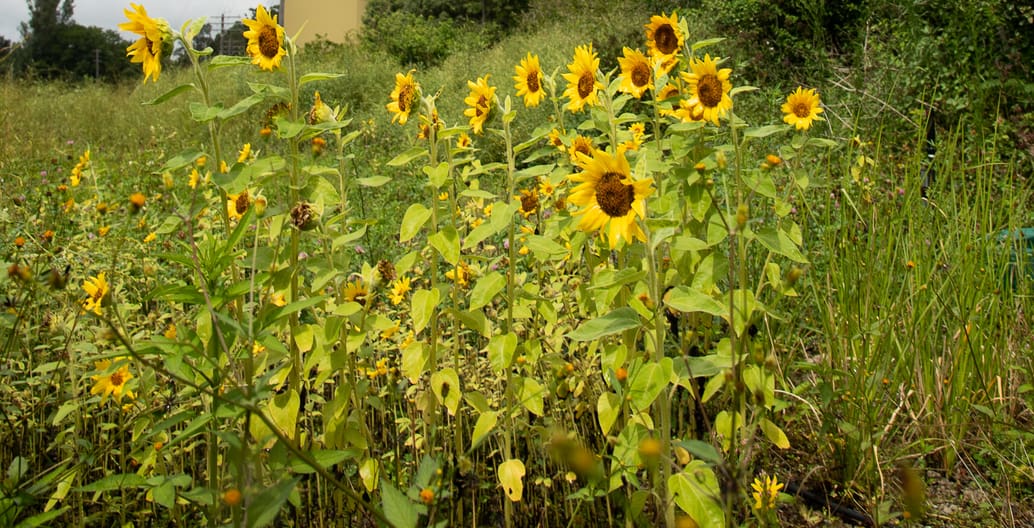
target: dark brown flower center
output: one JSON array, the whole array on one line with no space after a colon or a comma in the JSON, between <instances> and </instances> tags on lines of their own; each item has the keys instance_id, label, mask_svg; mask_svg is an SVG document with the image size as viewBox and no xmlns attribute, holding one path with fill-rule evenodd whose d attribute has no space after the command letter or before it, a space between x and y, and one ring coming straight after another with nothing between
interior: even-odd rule
<instances>
[{"instance_id":1,"label":"dark brown flower center","mask_svg":"<svg viewBox=\"0 0 1034 528\"><path fill-rule=\"evenodd\" d=\"M539 75L538 71L534 70L528 73L526 81L529 93L536 93L540 90Z\"/></svg>"},{"instance_id":2,"label":"dark brown flower center","mask_svg":"<svg viewBox=\"0 0 1034 528\"><path fill-rule=\"evenodd\" d=\"M411 106L414 93L411 85L407 84L400 87L398 98L399 113L408 113Z\"/></svg>"},{"instance_id":3,"label":"dark brown flower center","mask_svg":"<svg viewBox=\"0 0 1034 528\"><path fill-rule=\"evenodd\" d=\"M121 386L125 381L120 371L117 371L110 375L110 381L113 386Z\"/></svg>"},{"instance_id":4,"label":"dark brown flower center","mask_svg":"<svg viewBox=\"0 0 1034 528\"><path fill-rule=\"evenodd\" d=\"M243 215L247 211L250 201L248 193L245 191L240 194L236 199L234 204L235 210L238 215Z\"/></svg>"},{"instance_id":5,"label":"dark brown flower center","mask_svg":"<svg viewBox=\"0 0 1034 528\"><path fill-rule=\"evenodd\" d=\"M703 106L710 108L714 108L718 106L722 99L722 83L715 74L705 74L698 80L697 91L698 97Z\"/></svg>"},{"instance_id":6,"label":"dark brown flower center","mask_svg":"<svg viewBox=\"0 0 1034 528\"><path fill-rule=\"evenodd\" d=\"M521 206L521 210L526 213L531 214L537 210L539 203L537 193L531 192L525 192L520 196Z\"/></svg>"},{"instance_id":7,"label":"dark brown flower center","mask_svg":"<svg viewBox=\"0 0 1034 528\"><path fill-rule=\"evenodd\" d=\"M601 209L610 217L623 217L630 211L634 198L634 187L621 182L623 176L617 173L607 172L596 185L596 200Z\"/></svg>"},{"instance_id":8,"label":"dark brown flower center","mask_svg":"<svg viewBox=\"0 0 1034 528\"><path fill-rule=\"evenodd\" d=\"M654 30L654 38L657 50L666 55L672 54L677 51L678 41L677 34L674 28L669 24L665 24Z\"/></svg>"},{"instance_id":9,"label":"dark brown flower center","mask_svg":"<svg viewBox=\"0 0 1034 528\"><path fill-rule=\"evenodd\" d=\"M638 61L633 66L630 77L634 86L638 88L642 88L648 85L651 79L651 71L649 65L643 61Z\"/></svg>"},{"instance_id":10,"label":"dark brown flower center","mask_svg":"<svg viewBox=\"0 0 1034 528\"><path fill-rule=\"evenodd\" d=\"M269 25L264 25L259 32L258 39L259 49L262 55L268 59L273 59L278 55L280 48L280 43L277 37L277 32L275 28Z\"/></svg>"},{"instance_id":11,"label":"dark brown flower center","mask_svg":"<svg viewBox=\"0 0 1034 528\"><path fill-rule=\"evenodd\" d=\"M578 83L578 94L581 99L586 99L594 92L595 84L595 76L593 72L586 71L580 77Z\"/></svg>"},{"instance_id":12,"label":"dark brown flower center","mask_svg":"<svg viewBox=\"0 0 1034 528\"><path fill-rule=\"evenodd\" d=\"M794 114L799 118L807 118L811 113L811 105L804 101L799 101L794 104L792 108Z\"/></svg>"}]
</instances>

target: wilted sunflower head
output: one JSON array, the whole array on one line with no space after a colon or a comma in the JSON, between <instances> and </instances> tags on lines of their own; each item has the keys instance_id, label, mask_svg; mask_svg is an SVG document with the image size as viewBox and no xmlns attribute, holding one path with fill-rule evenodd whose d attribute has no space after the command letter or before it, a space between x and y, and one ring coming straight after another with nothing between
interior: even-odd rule
<instances>
[{"instance_id":1,"label":"wilted sunflower head","mask_svg":"<svg viewBox=\"0 0 1034 528\"><path fill-rule=\"evenodd\" d=\"M287 54L283 46L285 37L283 27L278 24L276 15L270 16L263 5L259 5L256 10L256 16L254 20L246 19L242 21L249 29L242 34L248 41L246 51L252 59L252 63L258 65L262 70L271 71L279 68L282 60Z\"/></svg>"},{"instance_id":2,"label":"wilted sunflower head","mask_svg":"<svg viewBox=\"0 0 1034 528\"><path fill-rule=\"evenodd\" d=\"M314 96L314 102L307 116L309 124L332 123L337 121L336 111L322 101L319 91L315 91Z\"/></svg>"}]
</instances>

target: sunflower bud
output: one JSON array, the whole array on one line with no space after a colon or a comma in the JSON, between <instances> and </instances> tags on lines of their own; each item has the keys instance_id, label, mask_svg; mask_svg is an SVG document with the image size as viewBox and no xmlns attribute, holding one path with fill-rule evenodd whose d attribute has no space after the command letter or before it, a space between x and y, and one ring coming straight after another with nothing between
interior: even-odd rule
<instances>
[{"instance_id":1,"label":"sunflower bud","mask_svg":"<svg viewBox=\"0 0 1034 528\"><path fill-rule=\"evenodd\" d=\"M800 279L804 272L801 268L795 266L787 273L786 282L788 286L792 286Z\"/></svg>"},{"instance_id":2,"label":"sunflower bud","mask_svg":"<svg viewBox=\"0 0 1034 528\"><path fill-rule=\"evenodd\" d=\"M747 222L749 218L749 207L745 204L741 203L738 207L736 217L737 225L739 229L743 229Z\"/></svg>"},{"instance_id":3,"label":"sunflower bud","mask_svg":"<svg viewBox=\"0 0 1034 528\"><path fill-rule=\"evenodd\" d=\"M315 91L315 101L308 115L308 120L309 124L332 123L337 121L335 111L323 102L318 91Z\"/></svg>"},{"instance_id":4,"label":"sunflower bud","mask_svg":"<svg viewBox=\"0 0 1034 528\"><path fill-rule=\"evenodd\" d=\"M727 168L728 162L727 158L724 152L720 150L715 153L716 164L720 170L724 170Z\"/></svg>"},{"instance_id":5,"label":"sunflower bud","mask_svg":"<svg viewBox=\"0 0 1034 528\"><path fill-rule=\"evenodd\" d=\"M268 203L267 199L261 195L257 195L253 200L252 205L254 209L256 216L260 218L264 216Z\"/></svg>"}]
</instances>

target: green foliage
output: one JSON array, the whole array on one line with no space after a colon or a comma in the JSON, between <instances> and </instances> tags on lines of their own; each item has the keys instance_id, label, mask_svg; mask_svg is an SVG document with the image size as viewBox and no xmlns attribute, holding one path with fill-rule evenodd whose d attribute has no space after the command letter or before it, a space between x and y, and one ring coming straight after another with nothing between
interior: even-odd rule
<instances>
[{"instance_id":1,"label":"green foliage","mask_svg":"<svg viewBox=\"0 0 1034 528\"><path fill-rule=\"evenodd\" d=\"M389 12L367 21L364 26L361 34L362 41L371 49L386 52L402 64L426 67L438 64L452 53L464 49L482 49L491 43L499 34L498 27L491 25L481 25L466 21L458 21L451 18L434 18L407 11L398 10Z\"/></svg>"}]
</instances>

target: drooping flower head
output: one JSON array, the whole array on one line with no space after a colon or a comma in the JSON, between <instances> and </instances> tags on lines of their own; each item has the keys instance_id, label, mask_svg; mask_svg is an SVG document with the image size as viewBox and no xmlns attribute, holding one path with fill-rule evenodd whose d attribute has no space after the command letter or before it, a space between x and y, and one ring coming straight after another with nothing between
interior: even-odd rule
<instances>
[{"instance_id":1,"label":"drooping flower head","mask_svg":"<svg viewBox=\"0 0 1034 528\"><path fill-rule=\"evenodd\" d=\"M95 362L95 369L101 373L93 376L94 385L91 390L91 394L100 396L102 405L110 395L120 404L123 396L134 398L133 392L126 388L126 384L133 376L129 369L129 362L127 358L116 358L117 367L112 371L112 361L108 359Z\"/></svg>"},{"instance_id":2,"label":"drooping flower head","mask_svg":"<svg viewBox=\"0 0 1034 528\"><path fill-rule=\"evenodd\" d=\"M87 298L82 301L83 309L88 312L92 312L97 315L101 315L102 305L109 294L109 287L104 272L100 272L96 277L87 278L82 285L83 290L87 293Z\"/></svg>"},{"instance_id":3,"label":"drooping flower head","mask_svg":"<svg viewBox=\"0 0 1034 528\"><path fill-rule=\"evenodd\" d=\"M817 115L823 112L823 108L821 108L819 95L812 89L805 90L799 86L796 91L792 92L787 98L786 102L782 105L781 109L784 114L784 122L795 127L798 130L808 130L814 120L824 120Z\"/></svg>"},{"instance_id":4,"label":"drooping flower head","mask_svg":"<svg viewBox=\"0 0 1034 528\"><path fill-rule=\"evenodd\" d=\"M392 119L393 123L397 121L402 125L405 125L412 110L413 104L419 91L419 86L415 81L413 77L414 70L410 70L405 76L400 73L396 73L394 90L390 94L391 101L386 105L387 110L395 114Z\"/></svg>"},{"instance_id":5,"label":"drooping flower head","mask_svg":"<svg viewBox=\"0 0 1034 528\"><path fill-rule=\"evenodd\" d=\"M600 104L596 91L604 88L602 83L598 80L596 75L599 65L599 58L592 48L592 44L577 47L575 52L574 61L568 65L569 72L563 75L564 79L568 81L568 85L562 95L570 100L564 108L572 112L580 112L585 105L596 106Z\"/></svg>"},{"instance_id":6,"label":"drooping flower head","mask_svg":"<svg viewBox=\"0 0 1034 528\"><path fill-rule=\"evenodd\" d=\"M674 64L674 60L683 47L685 37L680 29L677 13L673 11L670 17L663 14L659 16L655 15L651 17L650 23L645 25L647 42L649 53L655 64L660 63L667 73Z\"/></svg>"},{"instance_id":7,"label":"drooping flower head","mask_svg":"<svg viewBox=\"0 0 1034 528\"><path fill-rule=\"evenodd\" d=\"M272 71L280 67L282 59L287 55L287 51L283 47L285 36L284 28L278 24L276 15L270 16L263 5L259 5L256 10L256 16L254 20L246 19L242 21L249 29L242 34L248 40L246 51L252 59L252 64L256 64L263 70Z\"/></svg>"},{"instance_id":8,"label":"drooping flower head","mask_svg":"<svg viewBox=\"0 0 1034 528\"><path fill-rule=\"evenodd\" d=\"M624 154L624 148L618 147L616 155L612 156L604 150L596 150L591 157L583 155L578 155L578 165L583 171L568 177L570 181L579 183L569 194L568 201L582 208L574 214L581 216L578 227L582 231L602 231L612 250L623 240L629 242L635 239L645 242L645 234L637 222L637 218L645 218L645 200L653 191L653 179L633 180L629 164ZM609 229L604 229L609 222Z\"/></svg>"},{"instance_id":9,"label":"drooping flower head","mask_svg":"<svg viewBox=\"0 0 1034 528\"><path fill-rule=\"evenodd\" d=\"M587 136L577 135L572 141L568 151L570 155L572 163L577 165L579 155L585 155L591 157L595 149L595 146L592 138Z\"/></svg>"},{"instance_id":10,"label":"drooping flower head","mask_svg":"<svg viewBox=\"0 0 1034 528\"><path fill-rule=\"evenodd\" d=\"M496 88L488 85L488 80L491 74L487 74L483 77L479 77L476 83L468 80L467 83L471 93L463 100L469 107L464 111L464 115L470 118L469 123L475 134L481 134L483 130L483 126L488 118L494 100Z\"/></svg>"},{"instance_id":11,"label":"drooping flower head","mask_svg":"<svg viewBox=\"0 0 1034 528\"><path fill-rule=\"evenodd\" d=\"M681 72L682 79L688 83L689 105L702 108L702 119L719 125L719 118L724 116L734 106L729 93L731 89L729 78L732 70L727 68L717 69L719 58L712 59L708 54L703 60L690 60L691 72Z\"/></svg>"},{"instance_id":12,"label":"drooping flower head","mask_svg":"<svg viewBox=\"0 0 1034 528\"><path fill-rule=\"evenodd\" d=\"M337 114L335 110L322 101L319 91L315 91L314 96L314 102L309 112L307 117L309 124L332 123L337 121Z\"/></svg>"},{"instance_id":13,"label":"drooping flower head","mask_svg":"<svg viewBox=\"0 0 1034 528\"><path fill-rule=\"evenodd\" d=\"M653 70L647 57L640 51L625 47L623 50L624 56L617 59L621 68L619 91L627 93L638 99L648 90L652 90L654 86L653 81Z\"/></svg>"},{"instance_id":14,"label":"drooping flower head","mask_svg":"<svg viewBox=\"0 0 1034 528\"><path fill-rule=\"evenodd\" d=\"M147 15L146 10L142 5L130 3L133 10L124 9L124 14L129 21L119 24L119 29L137 34L142 37L127 48L127 56L131 57L131 63L141 63L145 75L144 82L150 78L156 82L161 72L161 57L164 45L172 41L172 32L165 20L152 18Z\"/></svg>"},{"instance_id":15,"label":"drooping flower head","mask_svg":"<svg viewBox=\"0 0 1034 528\"><path fill-rule=\"evenodd\" d=\"M522 96L526 107L537 107L545 95L544 88L542 84L542 72L539 64L539 60L538 56L534 56L529 52L524 60L523 58L519 65L515 66L515 71L516 75L513 77L518 96Z\"/></svg>"},{"instance_id":16,"label":"drooping flower head","mask_svg":"<svg viewBox=\"0 0 1034 528\"><path fill-rule=\"evenodd\" d=\"M251 205L251 199L248 190L246 189L237 194L227 194L227 208L228 218L231 220L240 220Z\"/></svg>"}]
</instances>

